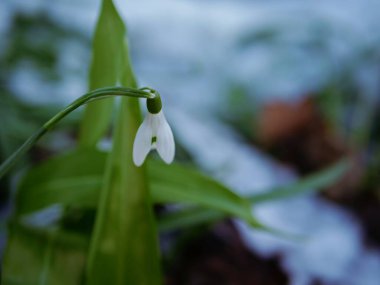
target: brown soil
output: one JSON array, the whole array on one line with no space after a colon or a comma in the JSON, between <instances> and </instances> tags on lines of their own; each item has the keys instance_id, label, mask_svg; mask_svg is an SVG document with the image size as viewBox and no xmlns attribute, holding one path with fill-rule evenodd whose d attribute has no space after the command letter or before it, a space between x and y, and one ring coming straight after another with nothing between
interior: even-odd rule
<instances>
[{"instance_id":1,"label":"brown soil","mask_svg":"<svg viewBox=\"0 0 380 285\"><path fill-rule=\"evenodd\" d=\"M279 265L278 258L264 259L256 255L246 248L232 222L228 221L224 221L216 225L211 229L202 233L196 237L190 238L177 254L175 258L175 263L169 268L166 283L168 285L284 285L288 284L288 278Z\"/></svg>"}]
</instances>

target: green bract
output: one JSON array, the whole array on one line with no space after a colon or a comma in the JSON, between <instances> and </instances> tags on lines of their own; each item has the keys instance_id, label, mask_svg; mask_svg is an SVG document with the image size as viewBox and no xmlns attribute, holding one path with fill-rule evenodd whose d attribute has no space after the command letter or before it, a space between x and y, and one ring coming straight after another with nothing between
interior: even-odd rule
<instances>
[{"instance_id":1,"label":"green bract","mask_svg":"<svg viewBox=\"0 0 380 285\"><path fill-rule=\"evenodd\" d=\"M162 108L162 104L160 96L157 92L155 92L156 96L152 99L147 99L147 103L146 103L148 111L152 114L156 114L160 112Z\"/></svg>"}]
</instances>

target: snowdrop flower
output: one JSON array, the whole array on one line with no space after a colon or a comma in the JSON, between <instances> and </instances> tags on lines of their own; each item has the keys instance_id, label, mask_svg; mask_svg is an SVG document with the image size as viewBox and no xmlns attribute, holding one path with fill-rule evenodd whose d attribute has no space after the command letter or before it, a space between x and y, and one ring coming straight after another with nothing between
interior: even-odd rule
<instances>
[{"instance_id":1,"label":"snowdrop flower","mask_svg":"<svg viewBox=\"0 0 380 285\"><path fill-rule=\"evenodd\" d=\"M167 122L163 112L160 96L156 92L156 97L153 99L147 99L147 105L148 113L138 130L133 145L133 161L136 166L141 166L145 160L146 157L151 150L156 149L161 158L168 164L173 161L175 153L175 144L171 128Z\"/></svg>"}]
</instances>

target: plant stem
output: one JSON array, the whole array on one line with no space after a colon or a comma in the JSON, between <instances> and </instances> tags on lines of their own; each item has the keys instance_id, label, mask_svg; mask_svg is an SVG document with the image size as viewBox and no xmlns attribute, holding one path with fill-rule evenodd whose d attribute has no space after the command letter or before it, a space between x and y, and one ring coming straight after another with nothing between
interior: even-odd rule
<instances>
[{"instance_id":1,"label":"plant stem","mask_svg":"<svg viewBox=\"0 0 380 285\"><path fill-rule=\"evenodd\" d=\"M6 160L0 165L0 179L4 176L17 161L21 157L28 151L32 148L35 143L46 133L51 129L60 121L69 114L81 106L86 104L92 101L105 99L111 96L121 96L137 98L144 98L151 99L155 97L155 95L149 92L144 91L139 89L132 88L118 87L107 87L94 90L82 96L73 102L64 109L57 114L47 122L36 132L30 137Z\"/></svg>"}]
</instances>

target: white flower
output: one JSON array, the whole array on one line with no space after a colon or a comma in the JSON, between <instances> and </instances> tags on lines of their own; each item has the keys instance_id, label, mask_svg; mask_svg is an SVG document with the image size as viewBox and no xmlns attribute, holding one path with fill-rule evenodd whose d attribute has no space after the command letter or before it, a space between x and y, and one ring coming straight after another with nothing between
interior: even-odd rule
<instances>
[{"instance_id":1,"label":"white flower","mask_svg":"<svg viewBox=\"0 0 380 285\"><path fill-rule=\"evenodd\" d=\"M134 141L133 148L133 160L136 166L141 166L149 152L153 149L156 149L162 159L168 164L172 162L174 158L175 152L175 145L173 135L171 129L161 109L157 114L153 114L148 112L143 122L140 126L138 130Z\"/></svg>"}]
</instances>

